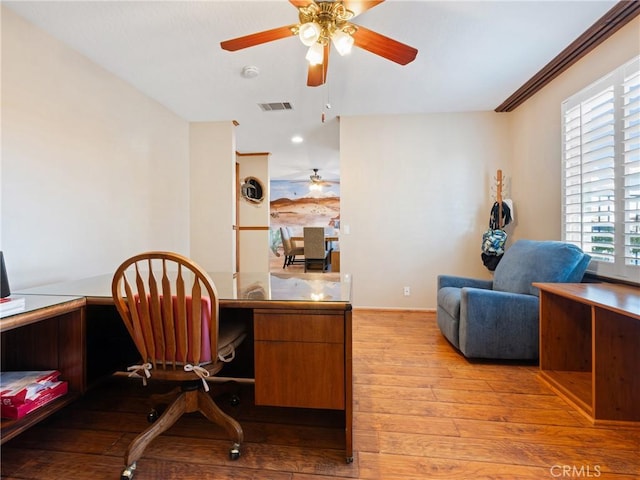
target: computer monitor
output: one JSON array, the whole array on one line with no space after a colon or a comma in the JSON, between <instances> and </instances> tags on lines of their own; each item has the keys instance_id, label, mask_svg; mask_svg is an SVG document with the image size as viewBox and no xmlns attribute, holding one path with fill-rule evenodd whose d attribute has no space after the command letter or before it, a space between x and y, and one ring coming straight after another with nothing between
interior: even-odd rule
<instances>
[{"instance_id":1,"label":"computer monitor","mask_svg":"<svg viewBox=\"0 0 640 480\"><path fill-rule=\"evenodd\" d=\"M1 268L0 287L1 293L0 297L3 298L10 296L11 293L4 259L3 253L4 252L0 251L0 270Z\"/></svg>"}]
</instances>

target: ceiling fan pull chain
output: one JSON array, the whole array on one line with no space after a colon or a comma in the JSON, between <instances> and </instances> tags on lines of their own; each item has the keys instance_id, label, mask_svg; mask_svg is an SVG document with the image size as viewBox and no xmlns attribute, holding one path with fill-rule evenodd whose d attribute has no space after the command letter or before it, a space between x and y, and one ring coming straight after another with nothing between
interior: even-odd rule
<instances>
[{"instance_id":1,"label":"ceiling fan pull chain","mask_svg":"<svg viewBox=\"0 0 640 480\"><path fill-rule=\"evenodd\" d=\"M321 119L322 123L325 123L325 109L330 111L331 107L331 106L329 98L329 84L328 80L327 80L324 85L326 95L322 105L322 112Z\"/></svg>"}]
</instances>

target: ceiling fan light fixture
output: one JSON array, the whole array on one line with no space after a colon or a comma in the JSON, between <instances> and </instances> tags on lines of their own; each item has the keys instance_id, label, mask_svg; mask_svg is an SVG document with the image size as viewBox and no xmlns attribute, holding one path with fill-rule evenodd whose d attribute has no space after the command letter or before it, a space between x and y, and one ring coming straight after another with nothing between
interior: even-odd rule
<instances>
[{"instance_id":1,"label":"ceiling fan light fixture","mask_svg":"<svg viewBox=\"0 0 640 480\"><path fill-rule=\"evenodd\" d=\"M332 36L332 40L333 44L340 55L343 56L350 53L352 49L354 42L354 38L347 33L341 30L337 30Z\"/></svg>"},{"instance_id":2,"label":"ceiling fan light fixture","mask_svg":"<svg viewBox=\"0 0 640 480\"><path fill-rule=\"evenodd\" d=\"M307 61L308 61L310 65L318 65L323 63L323 59L324 53L323 46L317 42L311 45L305 57Z\"/></svg>"},{"instance_id":3,"label":"ceiling fan light fixture","mask_svg":"<svg viewBox=\"0 0 640 480\"><path fill-rule=\"evenodd\" d=\"M322 189L322 178L318 173L318 169L314 167L313 172L314 172L311 176L310 174L309 190L312 191L321 191Z\"/></svg>"},{"instance_id":4,"label":"ceiling fan light fixture","mask_svg":"<svg viewBox=\"0 0 640 480\"><path fill-rule=\"evenodd\" d=\"M320 36L321 32L321 27L317 23L313 22L308 22L300 25L298 35L302 43L306 46L310 47L317 42Z\"/></svg>"}]
</instances>

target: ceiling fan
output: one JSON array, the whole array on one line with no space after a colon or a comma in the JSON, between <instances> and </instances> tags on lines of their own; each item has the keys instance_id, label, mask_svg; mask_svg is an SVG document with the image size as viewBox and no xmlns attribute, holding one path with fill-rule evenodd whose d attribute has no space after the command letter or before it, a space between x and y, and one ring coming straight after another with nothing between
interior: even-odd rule
<instances>
[{"instance_id":1,"label":"ceiling fan","mask_svg":"<svg viewBox=\"0 0 640 480\"><path fill-rule=\"evenodd\" d=\"M309 189L312 191L317 191L321 190L323 186L331 185L340 182L329 181L323 180L321 176L318 174L319 168L312 168L314 173L309 176L310 180L309 183Z\"/></svg>"},{"instance_id":2,"label":"ceiling fan","mask_svg":"<svg viewBox=\"0 0 640 480\"><path fill-rule=\"evenodd\" d=\"M221 48L230 52L296 35L309 48L306 58L309 62L307 86L319 86L326 82L330 45L331 41L341 55L348 53L353 45L392 61L401 65L406 65L415 59L418 50L388 37L350 22L352 18L382 3L385 0L288 0L299 10L299 23L252 34L221 42Z\"/></svg>"}]
</instances>

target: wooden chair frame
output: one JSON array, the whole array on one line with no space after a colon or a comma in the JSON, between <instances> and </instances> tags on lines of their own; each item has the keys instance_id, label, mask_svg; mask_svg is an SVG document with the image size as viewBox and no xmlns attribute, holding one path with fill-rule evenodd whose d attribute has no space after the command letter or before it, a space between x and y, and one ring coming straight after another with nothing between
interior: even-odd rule
<instances>
[{"instance_id":1,"label":"wooden chair frame","mask_svg":"<svg viewBox=\"0 0 640 480\"><path fill-rule=\"evenodd\" d=\"M141 356L141 365L129 368L135 370L132 375L142 376L146 384L146 378L181 382L181 386L166 394L155 396L157 402L171 404L154 423L131 442L125 454L125 467L121 479L132 479L137 462L150 442L173 425L182 414L198 411L215 424L222 426L234 441L229 453L231 459L237 459L243 438L243 431L239 423L220 409L207 392L209 388L204 378L218 373L223 365L218 356L219 303L215 285L207 273L187 257L175 253L154 251L140 254L125 260L115 272L112 283L112 295L117 309ZM211 358L204 357L203 341L207 342L207 333Z\"/></svg>"}]
</instances>

